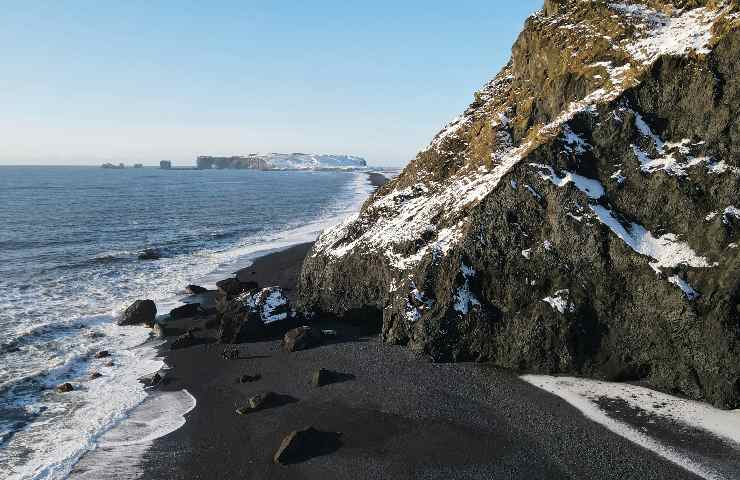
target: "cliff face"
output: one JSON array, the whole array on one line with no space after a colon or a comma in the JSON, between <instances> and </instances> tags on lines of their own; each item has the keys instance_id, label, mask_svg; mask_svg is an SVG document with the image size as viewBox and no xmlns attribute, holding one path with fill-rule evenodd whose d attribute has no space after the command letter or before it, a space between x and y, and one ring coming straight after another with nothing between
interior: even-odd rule
<instances>
[{"instance_id":1,"label":"cliff face","mask_svg":"<svg viewBox=\"0 0 740 480\"><path fill-rule=\"evenodd\" d=\"M530 17L514 46L510 63L477 93L469 108L441 131L400 176L370 197L357 216L323 233L305 262L300 280L299 307L304 311L342 316L363 311L369 320L382 317L384 340L405 345L436 360L485 360L522 371L578 374L618 380L644 379L657 386L724 407L740 407L740 90L740 8L737 1L619 2L547 1L543 10Z\"/></svg>"}]
</instances>

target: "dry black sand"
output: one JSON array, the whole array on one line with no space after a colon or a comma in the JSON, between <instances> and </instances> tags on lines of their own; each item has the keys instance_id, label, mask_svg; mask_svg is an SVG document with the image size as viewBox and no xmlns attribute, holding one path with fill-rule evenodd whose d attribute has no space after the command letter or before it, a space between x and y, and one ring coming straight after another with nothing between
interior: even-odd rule
<instances>
[{"instance_id":1,"label":"dry black sand","mask_svg":"<svg viewBox=\"0 0 740 480\"><path fill-rule=\"evenodd\" d=\"M357 326L324 323L320 328L336 328L341 336L319 347L298 353L282 352L278 339L240 345L240 359L228 361L221 356L222 347L211 341L215 332L204 328L206 319L180 321L180 328L200 327L196 335L204 342L190 348L163 353L171 368L161 390L187 389L197 400L197 407L187 415L186 426L156 441L144 458L145 479L418 479L565 478L580 479L695 478L692 474L591 422L565 402L518 379L516 374L479 364L433 364L401 347L382 344L376 332ZM280 285L294 298L296 278L310 243L260 258L252 266L237 273L241 279L258 281L261 286ZM309 426L328 432L341 432L340 444L330 451L287 466L275 465L271 459L286 433ZM273 407L242 416L235 413L253 394L269 391L279 394L279 400ZM340 373L337 382L317 389L309 384L312 373L322 367ZM248 384L237 381L244 374L261 376L260 380ZM386 181L381 174L369 175L375 187Z\"/></svg>"},{"instance_id":2,"label":"dry black sand","mask_svg":"<svg viewBox=\"0 0 740 480\"><path fill-rule=\"evenodd\" d=\"M242 344L240 360L224 360L216 344L203 344L165 354L172 368L163 389L187 389L198 401L183 428L156 441L145 458L146 478L162 479L181 478L297 479L520 478L653 478L696 478L691 474L590 421L565 402L518 379L515 374L477 364L432 364L400 347L381 344L376 335L353 326L338 325L341 336L336 341L308 351L289 353L281 352L278 340ZM272 457L285 434L310 425L323 431L342 432L341 443L334 451L288 466L273 465ZM308 244L259 259L248 271L248 276L266 286L278 278L285 288L294 288L295 274ZM275 407L241 416L234 413L252 394L270 390L282 396ZM324 367L344 374L338 383L318 388L308 385L313 370ZM242 384L236 380L243 374L262 375L259 381ZM202 330L197 335L207 339L213 332Z\"/></svg>"}]
</instances>

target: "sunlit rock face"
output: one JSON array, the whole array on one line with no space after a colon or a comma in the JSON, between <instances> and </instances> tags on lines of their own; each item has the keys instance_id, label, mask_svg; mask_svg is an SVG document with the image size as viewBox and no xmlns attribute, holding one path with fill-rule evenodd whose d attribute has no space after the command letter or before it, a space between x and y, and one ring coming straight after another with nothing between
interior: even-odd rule
<instances>
[{"instance_id":1,"label":"sunlit rock face","mask_svg":"<svg viewBox=\"0 0 740 480\"><path fill-rule=\"evenodd\" d=\"M470 107L438 133L398 177L375 193L358 215L323 233L305 263L300 277L299 310L347 317L362 312L368 322L382 317L384 341L403 344L436 360L481 360L527 372L576 374L616 380L647 380L650 384L725 407L740 407L740 85L740 9L737 2L664 2L548 1L544 9L530 17L514 46L510 63L477 93Z\"/></svg>"}]
</instances>

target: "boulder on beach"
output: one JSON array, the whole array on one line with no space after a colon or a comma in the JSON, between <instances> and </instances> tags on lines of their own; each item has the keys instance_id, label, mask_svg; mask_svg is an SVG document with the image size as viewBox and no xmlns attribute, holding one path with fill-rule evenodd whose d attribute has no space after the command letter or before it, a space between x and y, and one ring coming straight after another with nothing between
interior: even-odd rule
<instances>
[{"instance_id":1,"label":"boulder on beach","mask_svg":"<svg viewBox=\"0 0 740 480\"><path fill-rule=\"evenodd\" d=\"M219 317L221 322L219 338L222 343L239 343L245 341L257 339L265 335L266 331L266 325L283 321L288 319L293 315L290 304L281 287L273 286L257 291L246 292L232 299L219 307Z\"/></svg>"},{"instance_id":2,"label":"boulder on beach","mask_svg":"<svg viewBox=\"0 0 740 480\"><path fill-rule=\"evenodd\" d=\"M121 316L118 322L119 326L139 325L143 324L149 326L153 326L156 316L157 310L154 301L148 299L146 300L137 300L126 309Z\"/></svg>"},{"instance_id":3,"label":"boulder on beach","mask_svg":"<svg viewBox=\"0 0 740 480\"><path fill-rule=\"evenodd\" d=\"M308 349L320 345L322 342L322 335L320 331L309 326L303 326L291 330L286 333L282 341L281 345L284 350L289 352L293 352Z\"/></svg>"},{"instance_id":4,"label":"boulder on beach","mask_svg":"<svg viewBox=\"0 0 740 480\"><path fill-rule=\"evenodd\" d=\"M56 390L61 393L65 393L70 392L74 390L74 386L70 383L66 382L57 386Z\"/></svg>"},{"instance_id":5,"label":"boulder on beach","mask_svg":"<svg viewBox=\"0 0 740 480\"><path fill-rule=\"evenodd\" d=\"M155 372L153 375L147 376L138 380L146 387L152 387L157 385L161 383L163 379L159 372Z\"/></svg>"},{"instance_id":6,"label":"boulder on beach","mask_svg":"<svg viewBox=\"0 0 740 480\"><path fill-rule=\"evenodd\" d=\"M200 303L188 303L181 306L175 308L171 310L169 314L171 320L178 320L178 319L194 317L200 313Z\"/></svg>"},{"instance_id":7,"label":"boulder on beach","mask_svg":"<svg viewBox=\"0 0 740 480\"><path fill-rule=\"evenodd\" d=\"M192 284L185 287L185 291L190 294L196 295L204 293L208 291L207 289L201 286Z\"/></svg>"},{"instance_id":8,"label":"boulder on beach","mask_svg":"<svg viewBox=\"0 0 740 480\"><path fill-rule=\"evenodd\" d=\"M274 455L273 459L276 464L287 464L296 463L307 460L313 457L333 452L339 448L341 433L335 432L323 432L309 426L301 430L292 431L284 439Z\"/></svg>"},{"instance_id":9,"label":"boulder on beach","mask_svg":"<svg viewBox=\"0 0 740 480\"><path fill-rule=\"evenodd\" d=\"M277 395L273 392L263 392L253 396L248 399L248 403L243 407L237 409L236 412L240 415L244 415L267 407L276 401Z\"/></svg>"},{"instance_id":10,"label":"boulder on beach","mask_svg":"<svg viewBox=\"0 0 740 480\"><path fill-rule=\"evenodd\" d=\"M156 260L160 259L162 255L160 250L156 248L147 248L138 255L138 260Z\"/></svg>"},{"instance_id":11,"label":"boulder on beach","mask_svg":"<svg viewBox=\"0 0 740 480\"><path fill-rule=\"evenodd\" d=\"M172 350L180 349L189 347L195 344L195 337L192 330L188 330L185 334L181 335L174 340L169 348Z\"/></svg>"}]
</instances>

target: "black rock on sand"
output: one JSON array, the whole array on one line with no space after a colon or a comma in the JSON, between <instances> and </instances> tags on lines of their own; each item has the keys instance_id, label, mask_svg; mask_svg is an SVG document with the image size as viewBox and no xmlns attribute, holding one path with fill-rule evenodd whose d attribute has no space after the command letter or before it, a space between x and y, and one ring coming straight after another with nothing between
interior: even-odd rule
<instances>
[{"instance_id":1,"label":"black rock on sand","mask_svg":"<svg viewBox=\"0 0 740 480\"><path fill-rule=\"evenodd\" d=\"M199 402L182 428L154 442L144 464L145 478L190 479L234 478L247 479L351 479L562 478L657 478L688 479L697 477L592 422L561 400L520 380L512 373L478 364L433 364L401 347L381 343L376 332L358 325L324 322L313 327L338 331L336 337L326 338L322 345L296 352L285 352L280 348L281 337L239 345L242 352L238 360L224 361L217 350L202 344L167 352L167 361L173 368L170 382L159 387L166 391L186 388ZM286 460L287 465L273 463L275 455L288 433L305 429L308 424L320 432L342 432L333 448L302 450L297 460ZM283 264L296 274L307 244L259 259L247 272L262 285L272 285L277 275L289 291L296 281L274 267ZM280 392L279 401L242 416L235 411L261 392ZM309 379L320 368L343 373L344 380L316 388ZM245 371L260 372L259 382L235 382ZM205 330L197 334L215 341L216 329Z\"/></svg>"}]
</instances>

